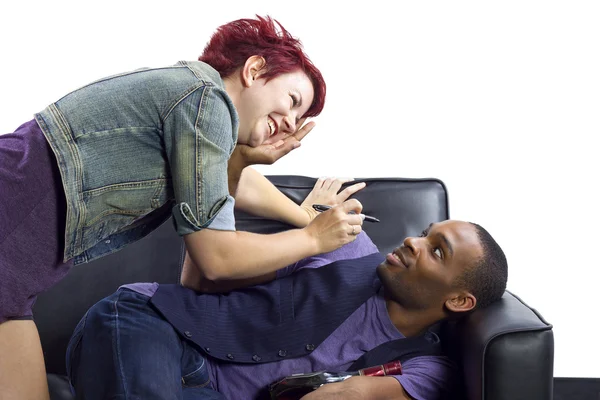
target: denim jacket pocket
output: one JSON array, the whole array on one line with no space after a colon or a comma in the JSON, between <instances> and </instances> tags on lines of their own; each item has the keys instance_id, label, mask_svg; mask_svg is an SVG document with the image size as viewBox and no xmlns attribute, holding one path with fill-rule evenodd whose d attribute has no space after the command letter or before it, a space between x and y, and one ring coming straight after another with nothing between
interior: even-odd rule
<instances>
[{"instance_id":1,"label":"denim jacket pocket","mask_svg":"<svg viewBox=\"0 0 600 400\"><path fill-rule=\"evenodd\" d=\"M89 241L82 244L86 249L111 235L120 231L142 217L166 204L172 195L170 188L170 180L165 178L118 184L87 191L84 198L86 209L91 210L95 217L88 220L83 232Z\"/></svg>"}]
</instances>

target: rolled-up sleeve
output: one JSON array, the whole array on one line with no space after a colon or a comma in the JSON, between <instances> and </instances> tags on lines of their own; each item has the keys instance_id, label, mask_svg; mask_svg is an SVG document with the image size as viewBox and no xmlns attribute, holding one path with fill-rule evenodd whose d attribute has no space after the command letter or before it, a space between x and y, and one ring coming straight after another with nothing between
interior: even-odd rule
<instances>
[{"instance_id":1,"label":"rolled-up sleeve","mask_svg":"<svg viewBox=\"0 0 600 400\"><path fill-rule=\"evenodd\" d=\"M453 393L457 388L456 384L458 377L456 366L450 359L442 356L421 356L406 361L403 365L403 374L394 376L400 383L409 395L416 400L425 400L445 398Z\"/></svg>"},{"instance_id":2,"label":"rolled-up sleeve","mask_svg":"<svg viewBox=\"0 0 600 400\"><path fill-rule=\"evenodd\" d=\"M233 210L235 200L229 195L227 169L228 161L237 141L238 118L236 110L224 90L211 85L202 85L187 95L175 106L165 121L165 146L170 167L175 200L175 205L172 210L175 227L179 235L185 235L207 228L221 230L236 230Z\"/></svg>"},{"instance_id":3,"label":"rolled-up sleeve","mask_svg":"<svg viewBox=\"0 0 600 400\"><path fill-rule=\"evenodd\" d=\"M277 271L276 278L279 279L306 268L319 268L339 260L347 260L360 258L378 252L378 249L364 230L359 234L355 240L333 251L308 257Z\"/></svg>"}]
</instances>

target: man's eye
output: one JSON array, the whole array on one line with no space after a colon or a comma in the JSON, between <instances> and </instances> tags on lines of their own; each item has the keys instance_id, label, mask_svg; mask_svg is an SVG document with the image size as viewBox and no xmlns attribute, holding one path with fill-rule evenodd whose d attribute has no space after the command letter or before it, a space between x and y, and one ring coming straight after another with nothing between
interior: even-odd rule
<instances>
[{"instance_id":1,"label":"man's eye","mask_svg":"<svg viewBox=\"0 0 600 400\"><path fill-rule=\"evenodd\" d=\"M434 252L434 253L438 258L442 259L443 257L442 250L441 252L440 248L435 248L433 252Z\"/></svg>"}]
</instances>

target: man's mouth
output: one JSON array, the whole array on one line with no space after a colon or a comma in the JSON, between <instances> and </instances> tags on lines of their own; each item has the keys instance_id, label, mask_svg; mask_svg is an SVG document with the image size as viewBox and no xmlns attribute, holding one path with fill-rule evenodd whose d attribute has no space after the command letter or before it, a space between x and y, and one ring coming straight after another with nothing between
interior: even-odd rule
<instances>
[{"instance_id":1,"label":"man's mouth","mask_svg":"<svg viewBox=\"0 0 600 400\"><path fill-rule=\"evenodd\" d=\"M386 255L386 261L392 265L408 268L408 267L401 253L400 248L397 248L392 252Z\"/></svg>"},{"instance_id":2,"label":"man's mouth","mask_svg":"<svg viewBox=\"0 0 600 400\"><path fill-rule=\"evenodd\" d=\"M272 136L276 134L278 130L278 128L277 124L274 119L272 119L269 115L267 120L270 132L270 136Z\"/></svg>"}]
</instances>

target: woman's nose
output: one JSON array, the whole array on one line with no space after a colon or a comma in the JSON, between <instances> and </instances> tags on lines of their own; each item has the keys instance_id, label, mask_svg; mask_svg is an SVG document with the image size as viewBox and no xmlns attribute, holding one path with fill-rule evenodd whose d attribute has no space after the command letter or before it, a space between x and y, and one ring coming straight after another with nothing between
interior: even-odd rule
<instances>
[{"instance_id":1,"label":"woman's nose","mask_svg":"<svg viewBox=\"0 0 600 400\"><path fill-rule=\"evenodd\" d=\"M296 131L296 125L295 120L293 117L287 116L288 117L284 117L283 121L285 128L286 131L290 133L295 133Z\"/></svg>"}]
</instances>

